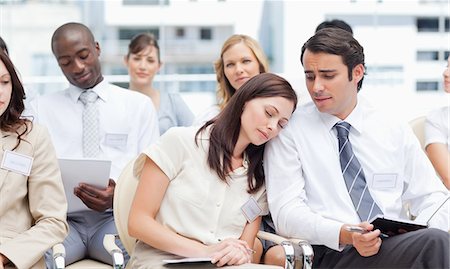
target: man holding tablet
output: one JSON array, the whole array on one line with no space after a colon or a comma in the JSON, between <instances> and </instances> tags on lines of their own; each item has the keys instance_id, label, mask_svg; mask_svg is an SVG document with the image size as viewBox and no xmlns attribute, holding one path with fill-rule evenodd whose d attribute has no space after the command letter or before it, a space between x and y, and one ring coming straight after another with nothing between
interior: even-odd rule
<instances>
[{"instance_id":1,"label":"man holding tablet","mask_svg":"<svg viewBox=\"0 0 450 269\"><path fill-rule=\"evenodd\" d=\"M362 85L365 72L363 48L351 34L341 29L327 28L319 31L303 45L300 59L304 68L306 85L313 102L297 109L285 130L267 145L264 160L269 207L277 232L283 236L308 239L313 245L315 254L313 268L449 268L449 221L450 203L445 203L429 222L429 229L421 229L385 238L379 229L375 229L368 221L378 215L390 218L407 220L402 205L409 203L412 214L426 219L424 215L431 213L447 198L448 191L439 179L413 133L407 124L399 124L372 107L367 100L357 94ZM348 226L359 226L363 232L355 232Z\"/></svg>"}]
</instances>

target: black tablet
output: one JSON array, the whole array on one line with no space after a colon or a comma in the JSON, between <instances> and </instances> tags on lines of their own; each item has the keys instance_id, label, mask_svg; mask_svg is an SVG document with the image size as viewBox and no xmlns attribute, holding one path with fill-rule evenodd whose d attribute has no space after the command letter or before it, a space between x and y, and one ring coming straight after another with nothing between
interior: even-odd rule
<instances>
[{"instance_id":1,"label":"black tablet","mask_svg":"<svg viewBox=\"0 0 450 269\"><path fill-rule=\"evenodd\" d=\"M381 215L377 215L369 222L374 225L374 230L378 229L384 234L390 236L398 235L406 232L415 231L421 229L427 228L427 224L417 223L412 221L402 220L397 220L386 218Z\"/></svg>"}]
</instances>

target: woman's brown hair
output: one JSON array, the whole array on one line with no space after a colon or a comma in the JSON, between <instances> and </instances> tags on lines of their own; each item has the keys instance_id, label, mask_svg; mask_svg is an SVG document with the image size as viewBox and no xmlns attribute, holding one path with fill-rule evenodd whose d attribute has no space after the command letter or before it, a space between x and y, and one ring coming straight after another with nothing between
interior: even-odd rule
<instances>
[{"instance_id":1,"label":"woman's brown hair","mask_svg":"<svg viewBox=\"0 0 450 269\"><path fill-rule=\"evenodd\" d=\"M12 88L10 101L5 111L0 117L0 130L5 132L9 132L16 133L18 138L17 143L13 149L17 148L22 140L22 136L31 130L32 126L31 122L25 118L21 118L21 115L24 109L24 105L25 93L23 86L20 80L13 64L7 54L0 50L0 59L4 64L11 78Z\"/></svg>"},{"instance_id":2,"label":"woman's brown hair","mask_svg":"<svg viewBox=\"0 0 450 269\"><path fill-rule=\"evenodd\" d=\"M283 78L274 74L268 73L262 73L248 80L231 98L227 106L220 112L218 116L204 124L198 131L196 135L196 144L201 138L201 133L205 131L208 126L211 126L209 149L207 162L210 168L216 172L221 180L227 182L227 177L230 170L231 172L231 160L232 154L238 139L241 127L241 116L243 112L245 104L252 99L274 97L283 97L293 102L295 111L297 103L297 95L289 83ZM264 183L264 174L262 162L265 144L257 146L250 144L245 150L248 160L248 170L247 177L249 193L255 193Z\"/></svg>"}]
</instances>

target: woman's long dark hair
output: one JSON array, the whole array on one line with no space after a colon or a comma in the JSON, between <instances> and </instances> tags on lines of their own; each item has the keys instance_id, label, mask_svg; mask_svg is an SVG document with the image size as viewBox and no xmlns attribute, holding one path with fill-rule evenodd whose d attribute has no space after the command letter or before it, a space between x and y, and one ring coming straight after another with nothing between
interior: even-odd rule
<instances>
[{"instance_id":1,"label":"woman's long dark hair","mask_svg":"<svg viewBox=\"0 0 450 269\"><path fill-rule=\"evenodd\" d=\"M20 117L24 109L24 102L25 94L23 86L18 76L14 66L9 57L4 52L0 50L0 59L4 64L11 78L12 86L11 96L10 101L7 108L4 112L0 117L0 130L7 132L16 133L18 138L17 144L15 146L12 150L16 149L19 145L22 140L22 136L29 132L33 126L29 120Z\"/></svg>"},{"instance_id":2,"label":"woman's long dark hair","mask_svg":"<svg viewBox=\"0 0 450 269\"><path fill-rule=\"evenodd\" d=\"M262 73L248 80L231 98L226 107L222 110L218 116L204 124L198 131L196 135L196 142L197 146L200 135L211 124L209 149L207 162L210 168L216 172L221 180L227 182L228 173L232 170L231 157L238 139L241 127L241 118L246 102L256 98L279 97L283 97L293 102L294 106L294 111L297 104L297 97L295 92L289 83L281 77L271 73ZM262 162L265 144L258 146L251 144L245 149L248 160L248 171L247 175L248 187L248 192L251 193L258 191L260 187L264 185L264 174Z\"/></svg>"}]
</instances>

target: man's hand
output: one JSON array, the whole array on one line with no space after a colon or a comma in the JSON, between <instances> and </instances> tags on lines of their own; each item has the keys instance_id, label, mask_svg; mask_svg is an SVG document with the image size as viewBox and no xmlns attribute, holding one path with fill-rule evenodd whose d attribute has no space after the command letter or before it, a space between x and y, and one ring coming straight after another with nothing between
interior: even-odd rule
<instances>
[{"instance_id":1,"label":"man's hand","mask_svg":"<svg viewBox=\"0 0 450 269\"><path fill-rule=\"evenodd\" d=\"M111 207L112 209L115 184L114 180L110 179L107 188L99 188L89 184L85 183L80 183L78 187L74 188L74 194L81 199L84 204L89 208L99 212L103 212Z\"/></svg>"},{"instance_id":2,"label":"man's hand","mask_svg":"<svg viewBox=\"0 0 450 269\"><path fill-rule=\"evenodd\" d=\"M378 253L382 243L380 236L381 232L378 230L373 231L373 225L366 222L364 222L357 225L368 231L364 233L356 232L352 232L351 235L352 243L355 248L361 256L366 257L372 256Z\"/></svg>"}]
</instances>

